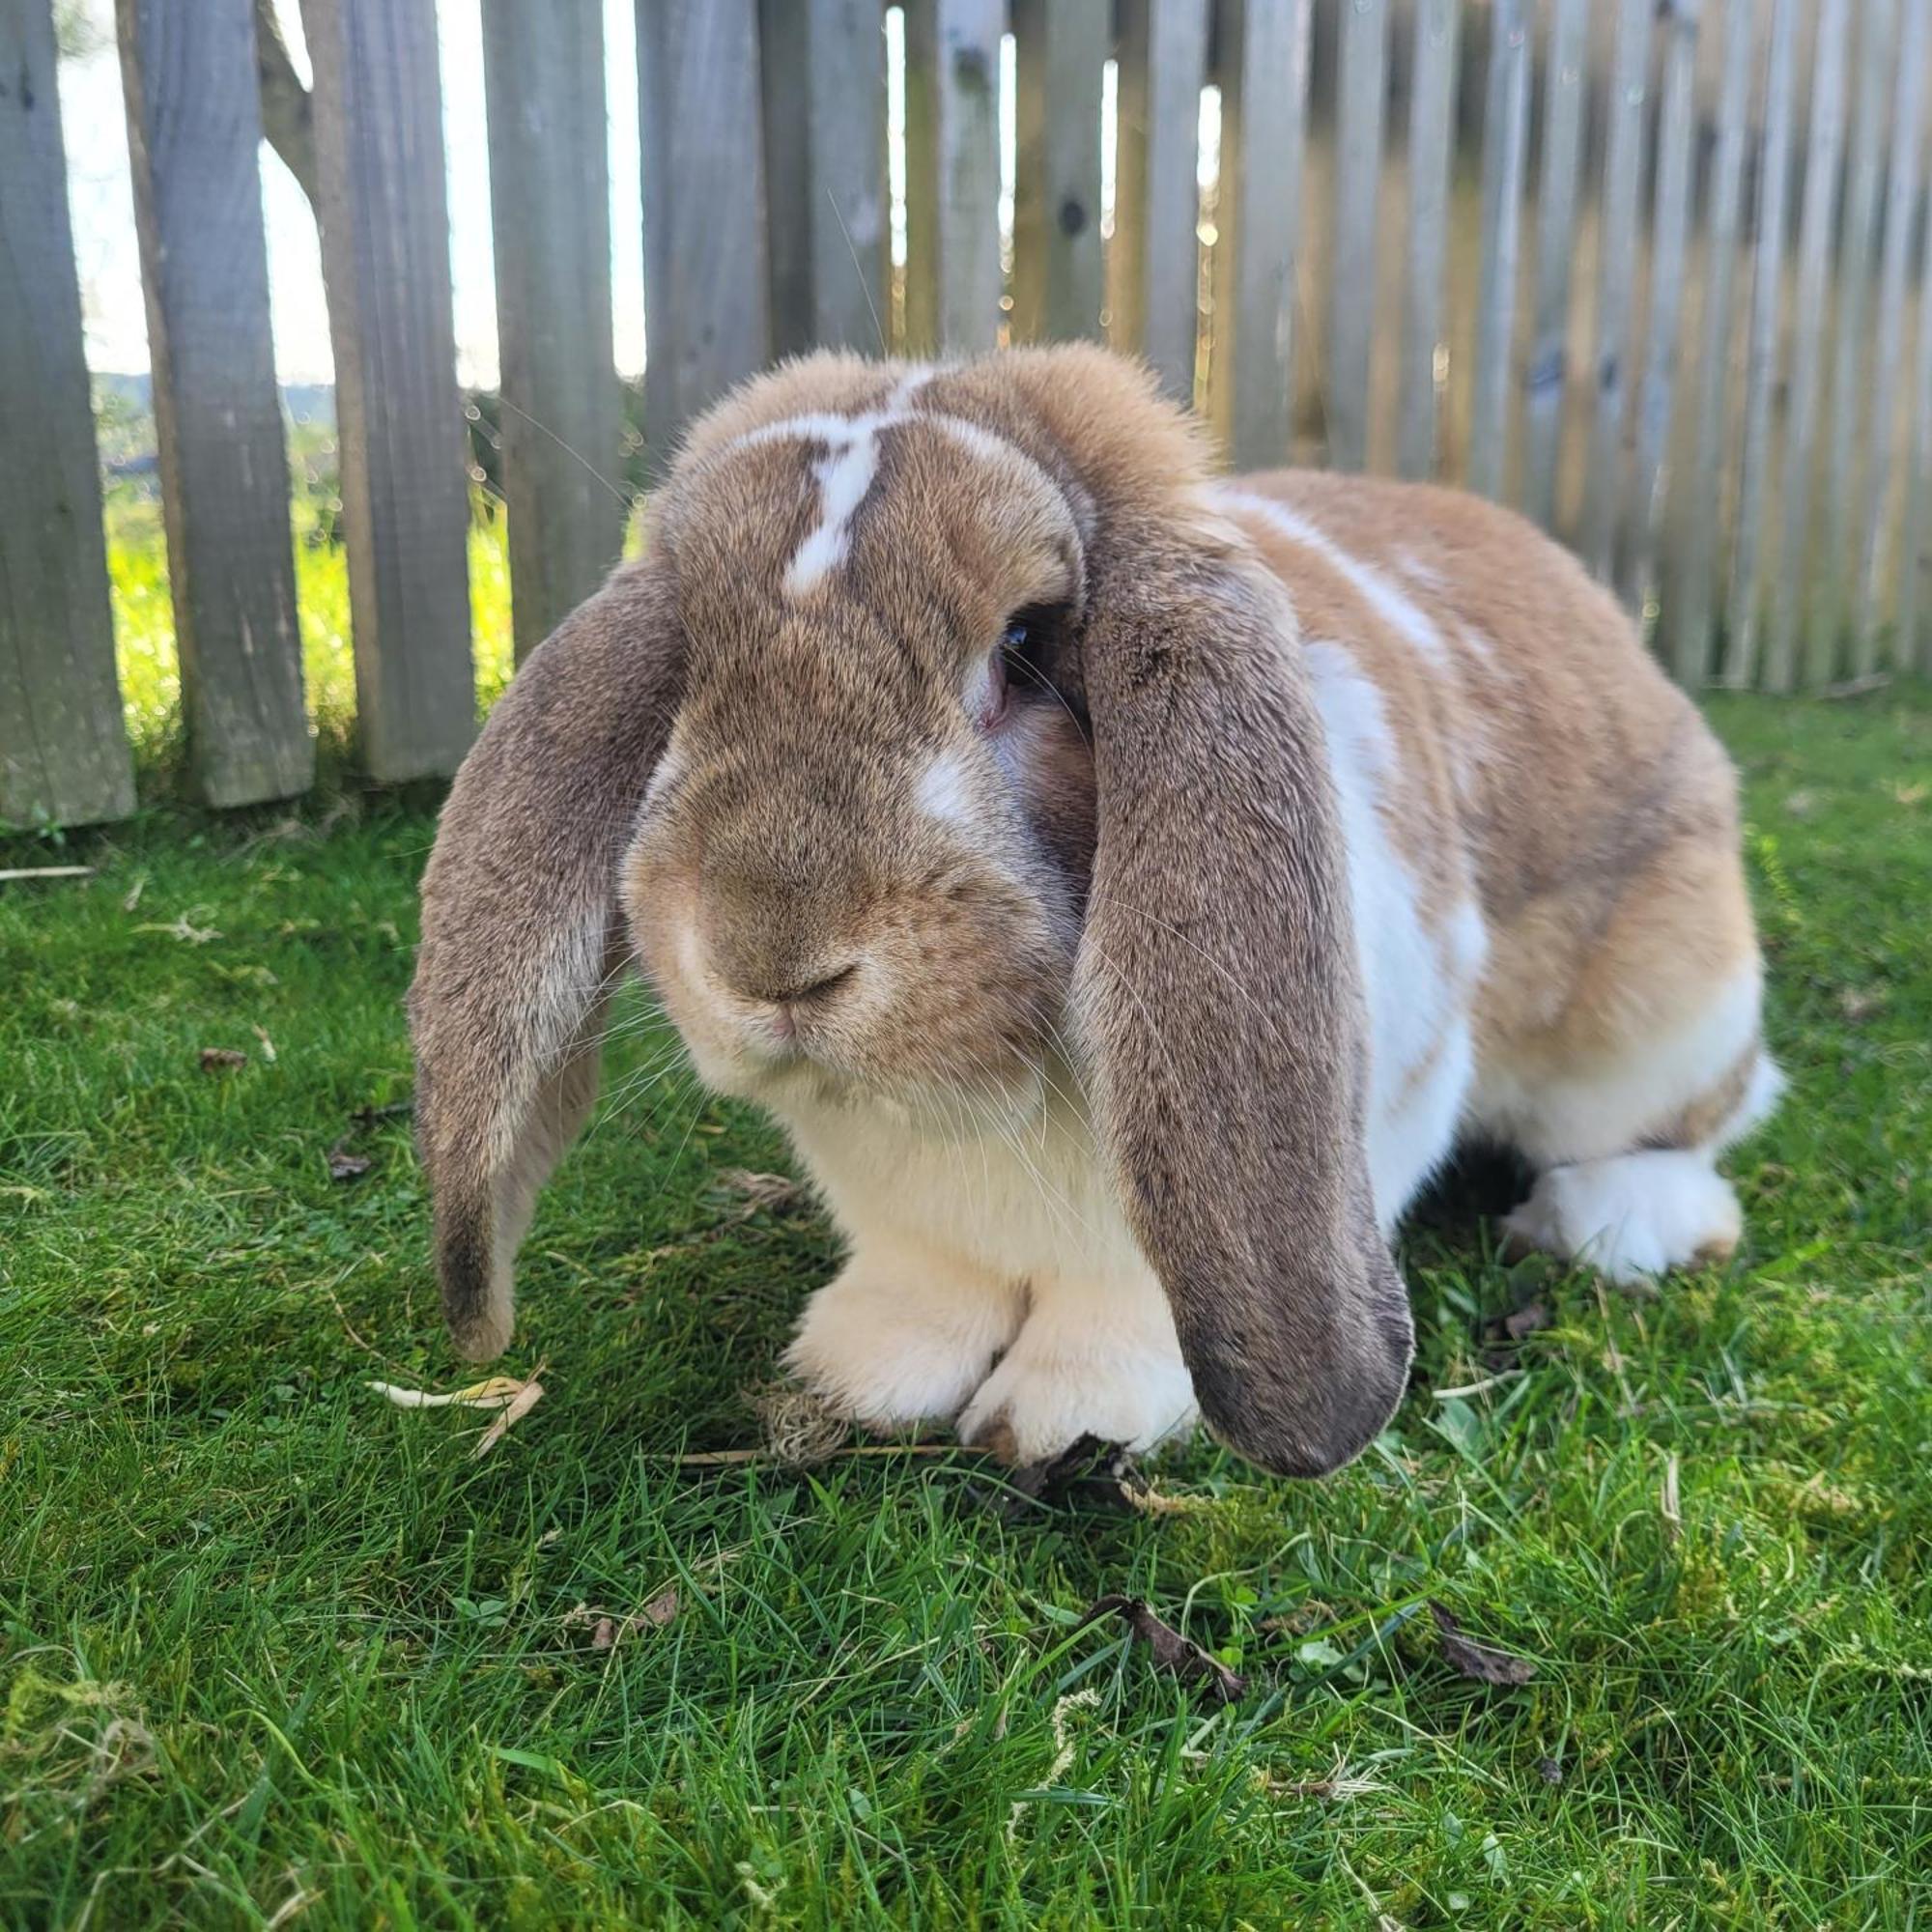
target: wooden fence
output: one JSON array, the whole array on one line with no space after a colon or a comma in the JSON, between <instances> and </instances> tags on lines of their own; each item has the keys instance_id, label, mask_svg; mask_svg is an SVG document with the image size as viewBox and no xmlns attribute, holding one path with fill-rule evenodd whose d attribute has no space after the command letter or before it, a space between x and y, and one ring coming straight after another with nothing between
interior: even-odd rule
<instances>
[{"instance_id":1,"label":"wooden fence","mask_svg":"<svg viewBox=\"0 0 1932 1932\"><path fill-rule=\"evenodd\" d=\"M645 242L647 445L662 453L695 412L770 357L822 342L930 355L1092 334L1143 353L1171 391L1203 407L1236 467L1307 460L1446 478L1522 505L1623 590L1680 678L1788 690L1925 664L1932 603L1932 254L1925 245L1924 87L1932 0L637 0L637 75L608 71L599 0L481 0L501 366L502 460L519 654L594 586L621 545L606 89L639 88ZM253 0L117 0L190 769L213 804L287 796L312 780L258 178L263 123ZM435 0L300 0L314 80L298 130L324 236L362 763L379 780L449 772L473 735L462 403L456 384ZM48 0L0 0L0 822L95 821L130 810Z\"/></svg>"}]
</instances>

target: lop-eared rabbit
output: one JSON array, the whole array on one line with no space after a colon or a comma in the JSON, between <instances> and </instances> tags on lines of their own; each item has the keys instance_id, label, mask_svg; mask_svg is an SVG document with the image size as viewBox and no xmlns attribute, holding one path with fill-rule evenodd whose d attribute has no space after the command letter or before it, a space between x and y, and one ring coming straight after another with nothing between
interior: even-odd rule
<instances>
[{"instance_id":1,"label":"lop-eared rabbit","mask_svg":"<svg viewBox=\"0 0 1932 1932\"><path fill-rule=\"evenodd\" d=\"M1284 471L1214 481L1196 427L1124 359L1069 346L933 368L816 355L747 383L696 424L648 511L647 546L525 664L453 784L423 887L423 942L411 1004L443 1310L465 1356L494 1357L513 1332L512 1264L538 1189L590 1110L611 989L639 967L710 1087L758 1102L781 1122L849 1244L845 1266L809 1299L786 1360L796 1377L857 1421L883 1429L941 1419L1015 1463L1048 1459L1084 1435L1145 1447L1197 1421L1267 1469L1316 1475L1356 1455L1403 1396L1413 1326L1388 1240L1407 1203L1463 1136L1510 1145L1535 1174L1509 1236L1627 1280L1729 1253L1741 1220L1716 1157L1768 1108L1776 1079L1760 1042L1761 963L1741 867L1733 768L1690 703L1656 669L1615 601L1522 519L1463 494L1352 476Z\"/></svg>"}]
</instances>

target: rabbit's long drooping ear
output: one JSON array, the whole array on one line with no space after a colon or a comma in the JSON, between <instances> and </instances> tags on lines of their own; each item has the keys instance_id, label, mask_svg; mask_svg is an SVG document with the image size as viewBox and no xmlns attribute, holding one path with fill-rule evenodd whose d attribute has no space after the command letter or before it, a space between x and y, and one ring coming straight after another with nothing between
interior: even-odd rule
<instances>
[{"instance_id":1,"label":"rabbit's long drooping ear","mask_svg":"<svg viewBox=\"0 0 1932 1932\"><path fill-rule=\"evenodd\" d=\"M668 573L648 564L622 571L528 658L490 719L450 790L422 887L422 941L410 1005L417 1065L416 1131L434 1201L435 1244L445 1317L456 1348L470 1359L488 1359L507 1346L513 1323L512 1266L541 1184L582 1125L595 1094L604 1009L627 951L616 895L619 864L668 729L679 656Z\"/></svg>"},{"instance_id":2,"label":"rabbit's long drooping ear","mask_svg":"<svg viewBox=\"0 0 1932 1932\"><path fill-rule=\"evenodd\" d=\"M1095 569L1081 659L1094 748L1099 831L1078 983L1094 1047L1096 1118L1137 1236L1165 1287L1203 1412L1220 1436L1252 1460L1282 1474L1318 1475L1350 1459L1386 1421L1403 1395L1413 1338L1406 1294L1375 1221L1364 1144L1367 1035L1337 810L1319 721L1282 590L1230 533L1176 527L1150 512L1142 528L1116 527Z\"/></svg>"}]
</instances>

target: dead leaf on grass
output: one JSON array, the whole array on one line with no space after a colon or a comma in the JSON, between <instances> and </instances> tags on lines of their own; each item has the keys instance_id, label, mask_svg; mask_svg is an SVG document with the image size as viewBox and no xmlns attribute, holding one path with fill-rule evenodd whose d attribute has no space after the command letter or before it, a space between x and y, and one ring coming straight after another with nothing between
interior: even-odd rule
<instances>
[{"instance_id":1,"label":"dead leaf on grass","mask_svg":"<svg viewBox=\"0 0 1932 1932\"><path fill-rule=\"evenodd\" d=\"M480 1460L491 1452L514 1425L527 1415L544 1394L543 1386L533 1376L502 1408L478 1440L471 1460Z\"/></svg>"},{"instance_id":2,"label":"dead leaf on grass","mask_svg":"<svg viewBox=\"0 0 1932 1932\"><path fill-rule=\"evenodd\" d=\"M273 1041L265 1028L258 1024L251 1024L251 1030L257 1038L262 1050L262 1056L265 1062L271 1065L277 1061L277 1054Z\"/></svg>"},{"instance_id":3,"label":"dead leaf on grass","mask_svg":"<svg viewBox=\"0 0 1932 1932\"><path fill-rule=\"evenodd\" d=\"M518 1378L506 1376L494 1376L453 1392L439 1392L403 1386L378 1380L365 1384L372 1390L383 1395L397 1406L407 1408L435 1408L460 1406L485 1410L499 1409L508 1406L526 1386Z\"/></svg>"},{"instance_id":4,"label":"dead leaf on grass","mask_svg":"<svg viewBox=\"0 0 1932 1932\"><path fill-rule=\"evenodd\" d=\"M716 1178L719 1185L743 1198L741 1216L746 1218L759 1211L781 1211L799 1204L805 1192L798 1182L785 1176L735 1168L720 1170Z\"/></svg>"},{"instance_id":5,"label":"dead leaf on grass","mask_svg":"<svg viewBox=\"0 0 1932 1932\"><path fill-rule=\"evenodd\" d=\"M199 1064L203 1071L210 1072L238 1068L246 1065L246 1054L241 1050L224 1047L205 1046L199 1050Z\"/></svg>"},{"instance_id":6,"label":"dead leaf on grass","mask_svg":"<svg viewBox=\"0 0 1932 1932\"><path fill-rule=\"evenodd\" d=\"M1835 1001L1842 1015L1852 1023L1861 1023L1883 1009L1887 1002L1887 989L1882 986L1848 987L1840 988Z\"/></svg>"},{"instance_id":7,"label":"dead leaf on grass","mask_svg":"<svg viewBox=\"0 0 1932 1932\"><path fill-rule=\"evenodd\" d=\"M1117 1614L1127 1626L1133 1637L1147 1644L1156 1664L1186 1680L1198 1682L1225 1703L1236 1703L1246 1691L1246 1680L1156 1615L1146 1601L1120 1594L1109 1594L1094 1602L1078 1628L1084 1628L1107 1616Z\"/></svg>"},{"instance_id":8,"label":"dead leaf on grass","mask_svg":"<svg viewBox=\"0 0 1932 1932\"><path fill-rule=\"evenodd\" d=\"M338 1141L327 1153L327 1164L330 1179L337 1182L346 1182L359 1178L367 1173L372 1165L372 1157L349 1151L345 1141Z\"/></svg>"},{"instance_id":9,"label":"dead leaf on grass","mask_svg":"<svg viewBox=\"0 0 1932 1932\"><path fill-rule=\"evenodd\" d=\"M1520 1686L1531 1680L1538 1667L1533 1660L1505 1653L1477 1643L1463 1635L1458 1619L1442 1605L1431 1599L1429 1608L1440 1634L1445 1658L1463 1675L1473 1680L1500 1686Z\"/></svg>"},{"instance_id":10,"label":"dead leaf on grass","mask_svg":"<svg viewBox=\"0 0 1932 1932\"><path fill-rule=\"evenodd\" d=\"M1503 1326L1506 1334L1512 1341L1519 1341L1551 1326L1552 1318L1547 1305L1540 1300L1533 1300L1504 1318Z\"/></svg>"}]
</instances>

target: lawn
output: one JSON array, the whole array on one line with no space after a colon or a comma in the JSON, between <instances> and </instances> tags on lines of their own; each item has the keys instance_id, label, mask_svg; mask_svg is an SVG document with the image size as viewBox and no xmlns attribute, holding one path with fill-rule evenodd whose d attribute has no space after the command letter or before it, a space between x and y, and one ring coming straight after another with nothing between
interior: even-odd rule
<instances>
[{"instance_id":1,"label":"lawn","mask_svg":"<svg viewBox=\"0 0 1932 1932\"><path fill-rule=\"evenodd\" d=\"M1793 1082L1783 1112L1735 1161L1750 1229L1737 1264L1631 1297L1544 1263L1499 1265L1484 1222L1449 1207L1405 1241L1421 1339L1413 1391L1392 1429L1347 1473L1316 1487L1269 1482L1205 1443L1157 1465L1155 1508L998 1507L986 1472L955 1454L842 1456L809 1471L678 1458L759 1441L751 1401L835 1241L810 1208L749 1201L727 1170L781 1171L786 1151L759 1120L652 1073L665 1040L634 1006L596 1126L549 1191L526 1247L516 1372L542 1367L543 1400L481 1461L475 1413L393 1407L370 1380L455 1386L426 1265L424 1198L402 1112L412 1078L402 1009L434 799L355 794L215 821L164 806L105 834L0 846L0 864L84 862L93 877L0 888L0 1925L698 1925L1903 1926L1932 1919L1932 1290L1926 1272L1932 1115L1932 699L1921 689L1824 705L1739 699L1713 706L1748 777L1750 863L1773 970L1772 1034ZM1114 1591L1136 1594L1246 1676L1229 1706L1081 1613ZM1428 1605L1536 1669L1516 1687L1471 1680L1447 1656Z\"/></svg>"}]
</instances>

